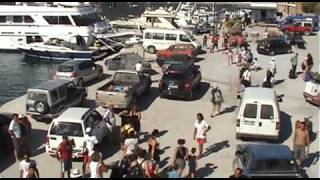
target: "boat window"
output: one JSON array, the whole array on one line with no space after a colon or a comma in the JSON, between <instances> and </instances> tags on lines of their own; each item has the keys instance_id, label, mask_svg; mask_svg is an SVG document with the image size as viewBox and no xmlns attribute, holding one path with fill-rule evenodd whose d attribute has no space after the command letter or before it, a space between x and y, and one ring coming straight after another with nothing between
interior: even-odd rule
<instances>
[{"instance_id":1,"label":"boat window","mask_svg":"<svg viewBox=\"0 0 320 180\"><path fill-rule=\"evenodd\" d=\"M44 19L50 24L63 24L70 25L72 24L68 17L69 16L44 16Z\"/></svg>"},{"instance_id":2,"label":"boat window","mask_svg":"<svg viewBox=\"0 0 320 180\"><path fill-rule=\"evenodd\" d=\"M43 40L41 36L35 36L34 41L35 42L43 42Z\"/></svg>"},{"instance_id":3,"label":"boat window","mask_svg":"<svg viewBox=\"0 0 320 180\"><path fill-rule=\"evenodd\" d=\"M79 16L80 15L76 16L72 16L73 19L77 27L78 26L87 26L92 25L96 23L101 21L101 20L98 15L99 14L94 13L92 14L85 15Z\"/></svg>"},{"instance_id":4,"label":"boat window","mask_svg":"<svg viewBox=\"0 0 320 180\"><path fill-rule=\"evenodd\" d=\"M33 37L31 36L27 36L26 39L26 43L29 44L33 42Z\"/></svg>"},{"instance_id":5,"label":"boat window","mask_svg":"<svg viewBox=\"0 0 320 180\"><path fill-rule=\"evenodd\" d=\"M24 22L27 23L33 23L34 21L34 19L30 16L24 16Z\"/></svg>"},{"instance_id":6,"label":"boat window","mask_svg":"<svg viewBox=\"0 0 320 180\"><path fill-rule=\"evenodd\" d=\"M190 42L190 39L185 35L181 34L179 38L180 38L180 41L185 42Z\"/></svg>"},{"instance_id":7,"label":"boat window","mask_svg":"<svg viewBox=\"0 0 320 180\"><path fill-rule=\"evenodd\" d=\"M22 16L13 16L13 22L18 23L22 23Z\"/></svg>"},{"instance_id":8,"label":"boat window","mask_svg":"<svg viewBox=\"0 0 320 180\"><path fill-rule=\"evenodd\" d=\"M145 39L151 39L152 37L151 33L145 33Z\"/></svg>"},{"instance_id":9,"label":"boat window","mask_svg":"<svg viewBox=\"0 0 320 180\"><path fill-rule=\"evenodd\" d=\"M70 25L72 24L70 21L68 16L59 16L59 20L58 18L59 22L59 24L63 24Z\"/></svg>"},{"instance_id":10,"label":"boat window","mask_svg":"<svg viewBox=\"0 0 320 180\"><path fill-rule=\"evenodd\" d=\"M166 40L171 40L176 41L177 37L177 35L175 34L166 34L165 37Z\"/></svg>"},{"instance_id":11,"label":"boat window","mask_svg":"<svg viewBox=\"0 0 320 180\"><path fill-rule=\"evenodd\" d=\"M256 118L257 114L257 104L246 104L244 112L244 117L247 118Z\"/></svg>"},{"instance_id":12,"label":"boat window","mask_svg":"<svg viewBox=\"0 0 320 180\"><path fill-rule=\"evenodd\" d=\"M162 33L153 33L153 39L158 40L163 40L164 38L164 34Z\"/></svg>"},{"instance_id":13,"label":"boat window","mask_svg":"<svg viewBox=\"0 0 320 180\"><path fill-rule=\"evenodd\" d=\"M0 23L6 23L6 16L0 16Z\"/></svg>"}]
</instances>

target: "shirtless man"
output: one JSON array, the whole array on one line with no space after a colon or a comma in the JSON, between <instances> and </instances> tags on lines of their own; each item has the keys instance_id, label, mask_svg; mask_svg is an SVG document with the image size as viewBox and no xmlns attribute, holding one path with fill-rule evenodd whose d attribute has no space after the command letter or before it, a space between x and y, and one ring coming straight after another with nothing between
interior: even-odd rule
<instances>
[{"instance_id":1,"label":"shirtless man","mask_svg":"<svg viewBox=\"0 0 320 180\"><path fill-rule=\"evenodd\" d=\"M294 150L295 158L297 162L297 164L301 169L302 165L302 164L305 158L306 152L306 146L307 148L307 153L309 153L309 147L310 143L309 134L308 130L307 130L304 122L300 122L298 121L296 125L295 131L294 142Z\"/></svg>"}]
</instances>

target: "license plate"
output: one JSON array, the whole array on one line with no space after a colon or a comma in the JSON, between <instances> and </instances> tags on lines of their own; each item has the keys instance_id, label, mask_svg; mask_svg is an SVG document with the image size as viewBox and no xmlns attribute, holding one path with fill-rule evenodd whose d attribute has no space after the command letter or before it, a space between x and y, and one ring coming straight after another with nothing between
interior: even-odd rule
<instances>
[{"instance_id":1,"label":"license plate","mask_svg":"<svg viewBox=\"0 0 320 180\"><path fill-rule=\"evenodd\" d=\"M256 123L253 121L244 121L244 124L247 125L254 125Z\"/></svg>"}]
</instances>

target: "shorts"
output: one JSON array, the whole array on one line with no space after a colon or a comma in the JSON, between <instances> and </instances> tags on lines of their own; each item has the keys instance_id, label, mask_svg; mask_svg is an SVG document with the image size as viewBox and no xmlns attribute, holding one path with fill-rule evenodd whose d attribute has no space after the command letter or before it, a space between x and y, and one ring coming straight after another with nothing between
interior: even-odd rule
<instances>
[{"instance_id":1,"label":"shorts","mask_svg":"<svg viewBox=\"0 0 320 180\"><path fill-rule=\"evenodd\" d=\"M298 159L302 161L305 159L305 146L303 145L294 145L294 151L295 159Z\"/></svg>"},{"instance_id":2,"label":"shorts","mask_svg":"<svg viewBox=\"0 0 320 180\"><path fill-rule=\"evenodd\" d=\"M21 148L20 142L21 144L21 139L17 138L12 138L12 141L14 149L15 150L19 152Z\"/></svg>"},{"instance_id":3,"label":"shorts","mask_svg":"<svg viewBox=\"0 0 320 180\"><path fill-rule=\"evenodd\" d=\"M185 160L181 159L176 159L176 166L180 169L184 169L186 165L186 164Z\"/></svg>"},{"instance_id":4,"label":"shorts","mask_svg":"<svg viewBox=\"0 0 320 180\"><path fill-rule=\"evenodd\" d=\"M62 169L61 168L62 172L65 172L72 169L72 160L71 159L69 160L65 160L61 161L61 167Z\"/></svg>"},{"instance_id":5,"label":"shorts","mask_svg":"<svg viewBox=\"0 0 320 180\"><path fill-rule=\"evenodd\" d=\"M207 143L207 139L205 138L197 138L197 142L199 145L203 145L203 144Z\"/></svg>"}]
</instances>

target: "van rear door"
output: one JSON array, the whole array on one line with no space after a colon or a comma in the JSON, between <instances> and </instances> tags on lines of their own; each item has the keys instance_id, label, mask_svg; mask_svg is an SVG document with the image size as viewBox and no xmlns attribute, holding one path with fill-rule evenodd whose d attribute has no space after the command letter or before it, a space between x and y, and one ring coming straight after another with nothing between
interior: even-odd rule
<instances>
[{"instance_id":1,"label":"van rear door","mask_svg":"<svg viewBox=\"0 0 320 180\"><path fill-rule=\"evenodd\" d=\"M254 103L249 103L245 104L244 110L242 111L240 123L240 133L243 134L257 134L258 132L257 128L258 126L257 116L258 108L258 103L256 102L252 102Z\"/></svg>"},{"instance_id":2,"label":"van rear door","mask_svg":"<svg viewBox=\"0 0 320 180\"><path fill-rule=\"evenodd\" d=\"M277 108L270 104L259 104L259 113L257 118L258 120L258 134L261 135L269 135L274 136L278 135L276 128L276 123L277 121L275 109Z\"/></svg>"}]
</instances>

